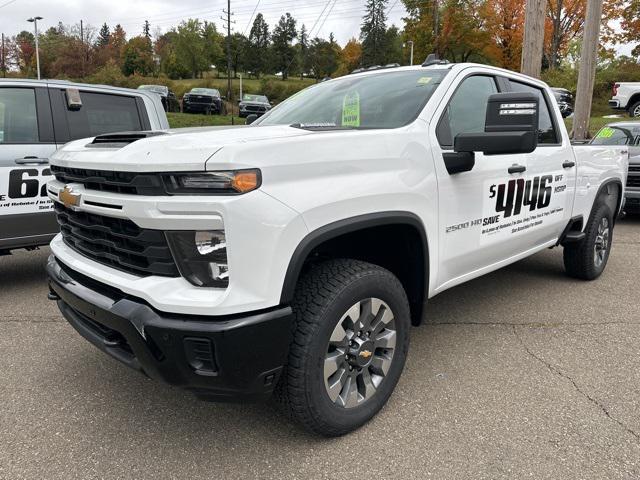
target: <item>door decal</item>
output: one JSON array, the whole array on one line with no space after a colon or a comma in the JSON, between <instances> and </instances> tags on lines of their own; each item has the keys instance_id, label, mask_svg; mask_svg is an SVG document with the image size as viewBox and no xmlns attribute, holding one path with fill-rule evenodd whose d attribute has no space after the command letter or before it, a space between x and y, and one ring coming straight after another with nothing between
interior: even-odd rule
<instances>
[{"instance_id":1,"label":"door decal","mask_svg":"<svg viewBox=\"0 0 640 480\"><path fill-rule=\"evenodd\" d=\"M48 198L46 188L46 183L53 178L49 167L29 167L31 168L0 169L0 215L22 214L29 213L39 213L52 210L53 206L53 202Z\"/></svg>"}]
</instances>

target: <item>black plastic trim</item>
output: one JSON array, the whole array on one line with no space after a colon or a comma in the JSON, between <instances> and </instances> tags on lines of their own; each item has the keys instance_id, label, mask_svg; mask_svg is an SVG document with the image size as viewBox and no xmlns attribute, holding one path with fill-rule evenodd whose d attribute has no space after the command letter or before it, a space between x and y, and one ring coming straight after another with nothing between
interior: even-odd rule
<instances>
[{"instance_id":1,"label":"black plastic trim","mask_svg":"<svg viewBox=\"0 0 640 480\"><path fill-rule=\"evenodd\" d=\"M427 236L422 221L414 213L399 211L390 211L362 215L338 221L321 227L307 235L300 243L294 252L287 268L280 301L281 304L290 304L293 298L298 279L309 254L317 247L327 241L345 234L373 227L396 224L409 225L415 227L422 239L424 252L424 272L425 278L423 303L428 298L429 275L429 253Z\"/></svg>"}]
</instances>

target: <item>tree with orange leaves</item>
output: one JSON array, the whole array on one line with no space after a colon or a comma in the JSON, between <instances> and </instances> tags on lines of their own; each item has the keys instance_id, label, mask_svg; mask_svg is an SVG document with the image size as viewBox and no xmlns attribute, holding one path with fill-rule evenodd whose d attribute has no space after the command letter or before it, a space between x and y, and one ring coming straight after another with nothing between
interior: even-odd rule
<instances>
[{"instance_id":1,"label":"tree with orange leaves","mask_svg":"<svg viewBox=\"0 0 640 480\"><path fill-rule=\"evenodd\" d=\"M521 60L523 36L525 3L521 0L487 0L481 8L481 15L484 19L486 29L489 34L490 40L485 49L485 54L492 62L501 67L513 70L519 70Z\"/></svg>"}]
</instances>

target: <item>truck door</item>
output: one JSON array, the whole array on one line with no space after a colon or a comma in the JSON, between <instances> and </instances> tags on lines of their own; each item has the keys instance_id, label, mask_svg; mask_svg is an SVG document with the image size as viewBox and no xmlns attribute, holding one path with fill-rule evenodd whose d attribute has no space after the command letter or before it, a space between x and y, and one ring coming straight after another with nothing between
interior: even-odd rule
<instances>
[{"instance_id":1,"label":"truck door","mask_svg":"<svg viewBox=\"0 0 640 480\"><path fill-rule=\"evenodd\" d=\"M529 204L529 208L523 208L524 212L531 220L527 225L526 233L519 242L526 248L532 248L549 241L556 240L562 233L571 219L575 192L577 167L573 149L568 139L563 139L558 123L562 120L555 114L552 101L547 91L537 86L512 79L507 80L510 91L535 93L539 98L538 148L533 153L528 155L527 169L524 175L526 182L531 181L532 188L538 183L538 205Z\"/></svg>"},{"instance_id":2,"label":"truck door","mask_svg":"<svg viewBox=\"0 0 640 480\"><path fill-rule=\"evenodd\" d=\"M4 248L12 248L23 242L24 246L38 243L36 237L50 235L57 231L57 224L51 211L52 205L46 194L45 188L46 182L50 177L48 162L49 157L56 149L47 89L36 85L30 86L8 84L0 86L0 250Z\"/></svg>"}]
</instances>

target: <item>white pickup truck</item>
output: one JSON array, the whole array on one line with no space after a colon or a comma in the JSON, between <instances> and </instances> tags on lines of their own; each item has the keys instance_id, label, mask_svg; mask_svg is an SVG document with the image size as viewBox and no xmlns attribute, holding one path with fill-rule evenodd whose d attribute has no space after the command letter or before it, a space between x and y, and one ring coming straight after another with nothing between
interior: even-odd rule
<instances>
[{"instance_id":1,"label":"white pickup truck","mask_svg":"<svg viewBox=\"0 0 640 480\"><path fill-rule=\"evenodd\" d=\"M640 82L621 82L619 83L615 83L613 87L612 97L608 102L610 107L617 110L626 110L630 117L640 118Z\"/></svg>"},{"instance_id":2,"label":"white pickup truck","mask_svg":"<svg viewBox=\"0 0 640 480\"><path fill-rule=\"evenodd\" d=\"M588 281L600 276L608 260L615 221L621 207L628 161L626 146L572 146L550 89L543 82L509 71L481 65L427 62L422 66L383 69L351 75L312 86L279 105L249 126L201 131L150 133L147 138L105 135L68 144L51 158L55 180L48 183L47 191L55 206L62 232L52 242L48 266L50 296L73 327L101 350L151 377L186 388L204 399L260 398L274 394L307 429L325 435L340 435L359 427L379 411L394 390L408 353L410 326L420 324L429 307L428 299L450 288L551 247L562 246L567 274Z\"/></svg>"}]
</instances>

